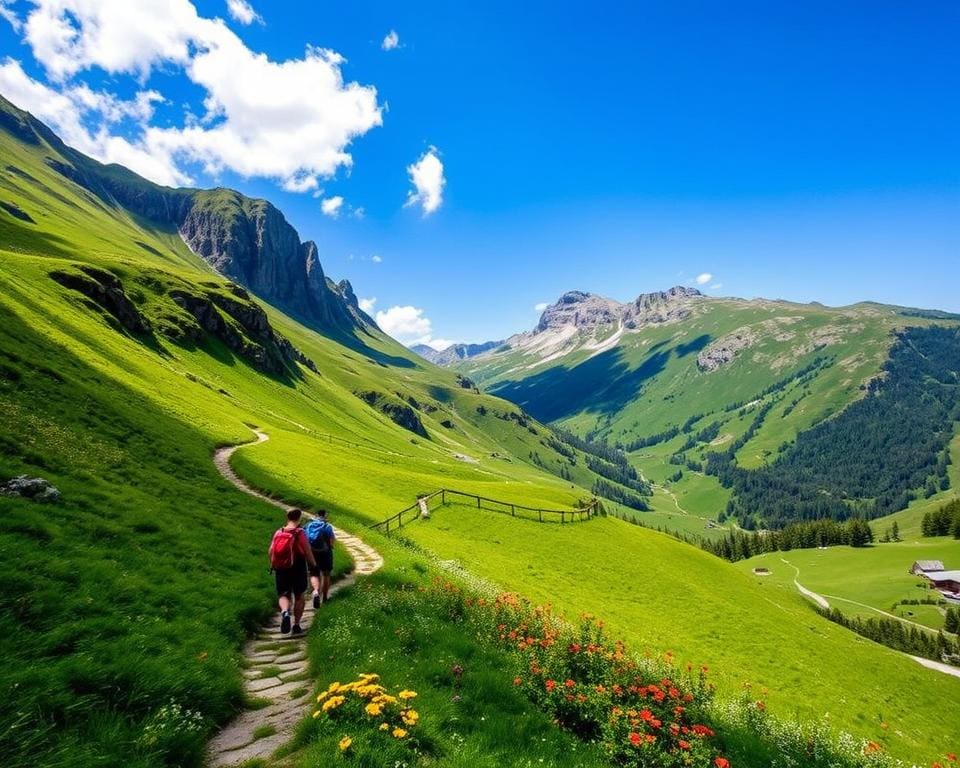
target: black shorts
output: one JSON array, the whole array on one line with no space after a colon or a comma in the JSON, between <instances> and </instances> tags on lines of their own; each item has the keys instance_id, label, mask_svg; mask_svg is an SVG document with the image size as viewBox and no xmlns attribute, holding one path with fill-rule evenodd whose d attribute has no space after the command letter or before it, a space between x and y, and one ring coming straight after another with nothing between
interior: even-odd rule
<instances>
[{"instance_id":1,"label":"black shorts","mask_svg":"<svg viewBox=\"0 0 960 768\"><path fill-rule=\"evenodd\" d=\"M308 583L307 571L302 562L289 569L279 569L275 571L276 588L278 596L298 596L306 592Z\"/></svg>"},{"instance_id":2,"label":"black shorts","mask_svg":"<svg viewBox=\"0 0 960 768\"><path fill-rule=\"evenodd\" d=\"M321 551L313 550L313 552L317 565L309 569L312 576L320 576L321 574L329 576L332 572L333 568L333 554L332 550Z\"/></svg>"}]
</instances>

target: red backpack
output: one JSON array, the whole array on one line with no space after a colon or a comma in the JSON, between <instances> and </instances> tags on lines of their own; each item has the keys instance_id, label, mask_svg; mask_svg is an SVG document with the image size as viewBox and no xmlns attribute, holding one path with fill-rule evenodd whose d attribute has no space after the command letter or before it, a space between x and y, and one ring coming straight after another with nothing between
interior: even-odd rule
<instances>
[{"instance_id":1,"label":"red backpack","mask_svg":"<svg viewBox=\"0 0 960 768\"><path fill-rule=\"evenodd\" d=\"M274 535L271 543L269 552L271 567L275 570L289 569L293 567L295 558L298 553L302 554L303 549L302 544L298 547L297 543L304 531L298 527L293 529L283 528L279 529Z\"/></svg>"}]
</instances>

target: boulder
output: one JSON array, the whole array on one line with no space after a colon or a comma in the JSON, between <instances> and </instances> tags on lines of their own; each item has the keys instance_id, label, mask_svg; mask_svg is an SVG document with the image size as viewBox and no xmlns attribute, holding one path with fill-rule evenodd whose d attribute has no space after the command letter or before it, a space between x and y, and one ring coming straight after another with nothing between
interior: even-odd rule
<instances>
[{"instance_id":1,"label":"boulder","mask_svg":"<svg viewBox=\"0 0 960 768\"><path fill-rule=\"evenodd\" d=\"M60 501L62 497L60 491L45 479L36 477L30 477L26 475L21 475L11 479L0 485L0 496L10 496L24 498L43 503L54 503Z\"/></svg>"}]
</instances>

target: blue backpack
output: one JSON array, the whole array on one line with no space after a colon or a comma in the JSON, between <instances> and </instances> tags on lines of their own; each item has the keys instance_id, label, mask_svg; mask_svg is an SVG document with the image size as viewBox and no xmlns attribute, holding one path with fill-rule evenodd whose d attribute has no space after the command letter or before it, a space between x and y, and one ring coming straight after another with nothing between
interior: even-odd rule
<instances>
[{"instance_id":1,"label":"blue backpack","mask_svg":"<svg viewBox=\"0 0 960 768\"><path fill-rule=\"evenodd\" d=\"M313 550L321 552L327 552L330 548L330 540L332 532L332 527L328 522L318 519L314 519L309 522L306 527L306 533L310 545Z\"/></svg>"}]
</instances>

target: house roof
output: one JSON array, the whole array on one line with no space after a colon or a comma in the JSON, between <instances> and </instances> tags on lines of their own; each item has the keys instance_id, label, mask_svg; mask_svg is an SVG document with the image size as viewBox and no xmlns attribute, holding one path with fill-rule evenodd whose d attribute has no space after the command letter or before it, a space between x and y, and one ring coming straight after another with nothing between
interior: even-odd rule
<instances>
[{"instance_id":1,"label":"house roof","mask_svg":"<svg viewBox=\"0 0 960 768\"><path fill-rule=\"evenodd\" d=\"M947 571L934 571L925 573L925 576L932 581L956 581L960 582L960 570L951 570Z\"/></svg>"},{"instance_id":2,"label":"house roof","mask_svg":"<svg viewBox=\"0 0 960 768\"><path fill-rule=\"evenodd\" d=\"M919 568L924 571L943 571L944 567L943 562L938 560L919 560L915 562L914 566Z\"/></svg>"}]
</instances>

